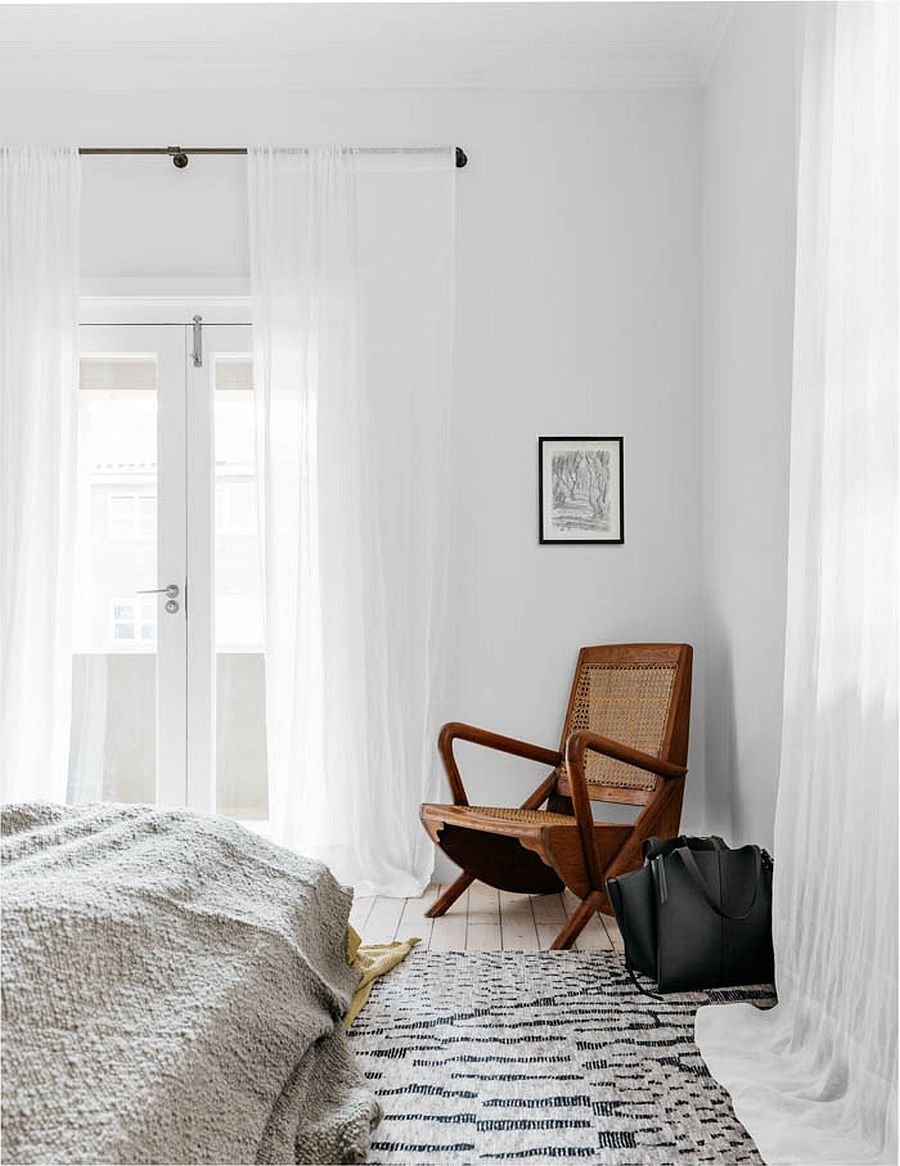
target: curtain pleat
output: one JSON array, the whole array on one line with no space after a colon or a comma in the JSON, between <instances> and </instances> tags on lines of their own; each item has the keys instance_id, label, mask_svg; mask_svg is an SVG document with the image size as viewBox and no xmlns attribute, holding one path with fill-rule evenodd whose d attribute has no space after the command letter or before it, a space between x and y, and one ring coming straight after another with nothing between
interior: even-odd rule
<instances>
[{"instance_id":1,"label":"curtain pleat","mask_svg":"<svg viewBox=\"0 0 900 1166\"><path fill-rule=\"evenodd\" d=\"M80 171L76 148L25 147L0 149L0 447L0 789L4 801L44 798L65 801L71 712L71 628L77 312Z\"/></svg>"},{"instance_id":2,"label":"curtain pleat","mask_svg":"<svg viewBox=\"0 0 900 1166\"><path fill-rule=\"evenodd\" d=\"M898 376L898 26L896 6L863 4L808 5L800 129L787 619L782 749L775 832L774 927L778 1005L767 1013L744 1006L700 1009L696 1020L697 1041L711 1071L731 1091L736 1110L768 1163L897 1163L897 948Z\"/></svg>"},{"instance_id":3,"label":"curtain pleat","mask_svg":"<svg viewBox=\"0 0 900 1166\"><path fill-rule=\"evenodd\" d=\"M270 823L274 839L328 863L340 879L366 894L417 895L430 878L434 852L418 821L418 804L437 789L435 741L446 632L447 461L452 373L453 234L455 169L452 150L434 156L366 159L350 150L293 151L252 148L248 158L255 375L266 611L266 682Z\"/></svg>"}]
</instances>

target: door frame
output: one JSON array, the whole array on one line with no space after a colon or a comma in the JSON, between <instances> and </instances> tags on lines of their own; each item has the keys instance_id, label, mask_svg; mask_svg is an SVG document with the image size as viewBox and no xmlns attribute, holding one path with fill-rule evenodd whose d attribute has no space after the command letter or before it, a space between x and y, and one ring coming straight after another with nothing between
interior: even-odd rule
<instances>
[{"instance_id":1,"label":"door frame","mask_svg":"<svg viewBox=\"0 0 900 1166\"><path fill-rule=\"evenodd\" d=\"M141 589L150 590L176 584L179 610L173 615L164 612L165 595L157 595L156 690L156 801L161 806L183 805L187 784L186 760L187 700L185 661L187 657L187 633L185 599L186 569L186 511L181 502L185 495L186 431L184 426L186 381L182 373L186 358L183 333L169 330L164 343L153 344L154 328L146 325L106 320L102 323L80 323L79 330L78 357L94 352L106 354L152 352L158 360L156 450L157 535L156 540L156 577L138 580Z\"/></svg>"},{"instance_id":2,"label":"door frame","mask_svg":"<svg viewBox=\"0 0 900 1166\"><path fill-rule=\"evenodd\" d=\"M225 294L211 289L210 294L136 294L132 292L82 295L79 299L79 324L173 324L189 326L194 315L200 314L207 324L251 324L250 296L243 294Z\"/></svg>"},{"instance_id":3,"label":"door frame","mask_svg":"<svg viewBox=\"0 0 900 1166\"><path fill-rule=\"evenodd\" d=\"M156 587L177 580L182 595L176 640L173 619L159 621L157 675L157 801L162 806L183 805L201 812L216 812L215 717L216 656L213 564L214 560L213 383L210 373L212 362L196 369L192 364L192 319L199 314L205 326L245 328L251 324L249 296L230 294L143 295L143 294L81 295L79 303L79 326L123 328L123 340L129 329L151 326L178 327L182 331L180 388L158 396L157 460L158 464L158 538Z\"/></svg>"}]
</instances>

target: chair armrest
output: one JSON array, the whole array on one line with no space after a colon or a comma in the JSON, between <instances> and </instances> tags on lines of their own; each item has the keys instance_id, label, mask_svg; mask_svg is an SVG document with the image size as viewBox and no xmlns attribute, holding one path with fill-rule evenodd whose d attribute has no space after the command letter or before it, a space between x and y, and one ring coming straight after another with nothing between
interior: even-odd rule
<instances>
[{"instance_id":1,"label":"chair armrest","mask_svg":"<svg viewBox=\"0 0 900 1166\"><path fill-rule=\"evenodd\" d=\"M452 722L444 725L439 734L438 748L446 771L455 805L469 805L468 800L459 770L453 755L453 742L457 739L480 745L498 751L556 767L564 761L562 753L458 722ZM534 808L548 796L553 782L549 778L524 804L522 808ZM543 791L546 785L546 790L538 801L531 805L537 795Z\"/></svg>"},{"instance_id":2,"label":"chair armrest","mask_svg":"<svg viewBox=\"0 0 900 1166\"><path fill-rule=\"evenodd\" d=\"M567 737L565 749L567 774L570 794L581 838L584 856L593 886L602 888L602 873L596 854L594 842L594 822L584 769L586 750L592 750L665 778L683 777L688 771L685 767L673 764L613 741L589 730L577 730Z\"/></svg>"},{"instance_id":3,"label":"chair armrest","mask_svg":"<svg viewBox=\"0 0 900 1166\"><path fill-rule=\"evenodd\" d=\"M630 747L613 741L589 730L578 730L567 737L565 753L567 770L570 780L574 772L583 776L584 766L584 754L589 750L608 756L646 771L652 772L664 778L676 778L686 776L687 767L668 762Z\"/></svg>"}]
</instances>

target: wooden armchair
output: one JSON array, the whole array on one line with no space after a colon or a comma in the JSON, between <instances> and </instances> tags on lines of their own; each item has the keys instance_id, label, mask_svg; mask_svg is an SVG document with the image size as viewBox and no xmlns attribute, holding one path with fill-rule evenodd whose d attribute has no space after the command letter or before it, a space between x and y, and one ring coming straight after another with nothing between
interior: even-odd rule
<instances>
[{"instance_id":1,"label":"wooden armchair","mask_svg":"<svg viewBox=\"0 0 900 1166\"><path fill-rule=\"evenodd\" d=\"M595 911L612 913L605 891L606 878L641 866L643 840L650 836L668 837L678 834L688 751L692 647L678 644L633 644L589 647L580 650L559 750L548 749L459 723L446 724L439 735L439 749L448 777L454 804L423 804L419 816L432 839L464 872L430 908L428 916L441 916L475 879L504 890L528 893L553 893L568 887L583 901L554 940L552 948L569 948ZM453 741L463 740L551 766L552 770L519 808L470 806L453 752ZM593 801L644 806L633 825L594 821Z\"/></svg>"}]
</instances>

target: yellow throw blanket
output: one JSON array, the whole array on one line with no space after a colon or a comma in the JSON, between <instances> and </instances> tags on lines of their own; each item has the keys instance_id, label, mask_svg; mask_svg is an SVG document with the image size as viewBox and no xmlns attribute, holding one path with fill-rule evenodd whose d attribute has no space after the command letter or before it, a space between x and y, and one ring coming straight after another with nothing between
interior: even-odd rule
<instances>
[{"instance_id":1,"label":"yellow throw blanket","mask_svg":"<svg viewBox=\"0 0 900 1166\"><path fill-rule=\"evenodd\" d=\"M344 1027L349 1028L367 1001L375 979L385 974L402 961L421 940L417 937L392 943L363 945L360 937L352 927L348 927L347 955L350 966L361 973L361 978L344 1019Z\"/></svg>"}]
</instances>

